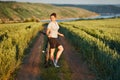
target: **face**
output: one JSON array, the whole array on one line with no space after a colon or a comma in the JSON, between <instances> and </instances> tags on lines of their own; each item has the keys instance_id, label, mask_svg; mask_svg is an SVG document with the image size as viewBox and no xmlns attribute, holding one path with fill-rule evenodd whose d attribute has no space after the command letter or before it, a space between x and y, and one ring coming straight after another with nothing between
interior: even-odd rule
<instances>
[{"instance_id":1,"label":"face","mask_svg":"<svg viewBox=\"0 0 120 80\"><path fill-rule=\"evenodd\" d=\"M56 17L54 16L50 16L51 21L55 21L56 19Z\"/></svg>"}]
</instances>

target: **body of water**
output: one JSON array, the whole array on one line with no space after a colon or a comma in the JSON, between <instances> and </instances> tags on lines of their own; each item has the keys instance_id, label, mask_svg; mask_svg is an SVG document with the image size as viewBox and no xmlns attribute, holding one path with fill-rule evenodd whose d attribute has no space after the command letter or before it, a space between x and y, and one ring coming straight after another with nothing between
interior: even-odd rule
<instances>
[{"instance_id":1,"label":"body of water","mask_svg":"<svg viewBox=\"0 0 120 80\"><path fill-rule=\"evenodd\" d=\"M57 20L57 22L65 22L69 21L82 20L95 19L101 19L114 18L120 17L120 14L102 14L99 16L92 17L82 18L70 18ZM41 22L50 22L50 20L41 20Z\"/></svg>"}]
</instances>

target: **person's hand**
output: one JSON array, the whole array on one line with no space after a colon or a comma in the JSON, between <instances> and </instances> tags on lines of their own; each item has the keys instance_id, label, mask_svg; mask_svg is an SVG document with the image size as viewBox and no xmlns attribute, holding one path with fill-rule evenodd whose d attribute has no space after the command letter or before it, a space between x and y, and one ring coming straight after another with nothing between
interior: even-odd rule
<instances>
[{"instance_id":1,"label":"person's hand","mask_svg":"<svg viewBox=\"0 0 120 80\"><path fill-rule=\"evenodd\" d=\"M60 36L64 37L64 34L60 34Z\"/></svg>"}]
</instances>

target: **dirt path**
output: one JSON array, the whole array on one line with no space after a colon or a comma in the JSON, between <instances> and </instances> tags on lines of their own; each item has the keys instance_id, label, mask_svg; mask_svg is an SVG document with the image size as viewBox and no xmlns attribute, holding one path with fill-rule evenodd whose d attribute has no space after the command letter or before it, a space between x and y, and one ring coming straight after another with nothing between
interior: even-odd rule
<instances>
[{"instance_id":1,"label":"dirt path","mask_svg":"<svg viewBox=\"0 0 120 80\"><path fill-rule=\"evenodd\" d=\"M40 54L42 51L41 52L42 48L42 47L44 39L42 33L37 39L34 45L33 46L32 50L31 48L31 53L27 56L23 62L23 63L17 75L16 80L41 80L40 77L40 68L39 70L40 67L39 66L41 62L40 61L40 55L42 54Z\"/></svg>"},{"instance_id":2,"label":"dirt path","mask_svg":"<svg viewBox=\"0 0 120 80\"><path fill-rule=\"evenodd\" d=\"M95 74L94 76L93 72L90 71L87 64L86 65L85 60L84 62L80 56L81 55L77 53L79 52L75 51L75 50L68 42L66 39L62 38L60 39L64 47L64 53L63 54L65 58L66 61L67 59L67 62L72 72L72 77L71 75L72 79L73 80L95 80Z\"/></svg>"},{"instance_id":3,"label":"dirt path","mask_svg":"<svg viewBox=\"0 0 120 80\"><path fill-rule=\"evenodd\" d=\"M40 57L41 54L40 54L42 51L42 47L44 40L42 33L37 39L31 50L31 53L27 56L23 62L23 63L17 75L16 80L41 80L40 71L40 66L41 62ZM82 59L75 49L70 45L66 39L62 38L59 40L61 40L65 50L64 51L63 56L64 54L65 59L67 62L71 70L72 74L72 80L95 80L95 74L94 76L93 72L90 71L87 64Z\"/></svg>"}]
</instances>

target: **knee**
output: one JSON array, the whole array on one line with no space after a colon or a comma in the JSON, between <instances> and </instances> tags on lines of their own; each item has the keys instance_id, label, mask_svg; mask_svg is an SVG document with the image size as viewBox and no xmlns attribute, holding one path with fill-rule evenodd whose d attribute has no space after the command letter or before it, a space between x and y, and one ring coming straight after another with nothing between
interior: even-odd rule
<instances>
[{"instance_id":1,"label":"knee","mask_svg":"<svg viewBox=\"0 0 120 80\"><path fill-rule=\"evenodd\" d=\"M62 53L64 49L62 45L59 49Z\"/></svg>"}]
</instances>

